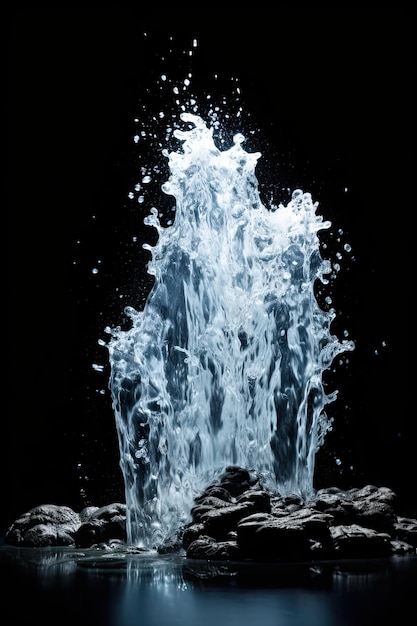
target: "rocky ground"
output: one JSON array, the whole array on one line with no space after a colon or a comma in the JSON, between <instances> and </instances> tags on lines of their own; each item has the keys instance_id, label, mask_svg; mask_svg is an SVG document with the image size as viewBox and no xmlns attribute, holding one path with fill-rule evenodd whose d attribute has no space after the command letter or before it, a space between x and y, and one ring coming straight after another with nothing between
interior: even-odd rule
<instances>
[{"instance_id":1,"label":"rocky ground","mask_svg":"<svg viewBox=\"0 0 417 626\"><path fill-rule=\"evenodd\" d=\"M310 501L305 502L297 495L288 496L273 495L263 488L256 474L239 467L228 467L218 481L210 485L195 500L195 504L191 511L191 521L182 531L175 546L165 546L161 551L183 550L189 559L240 561L300 561L345 558L367 558L417 554L417 520L400 516L395 511L396 495L390 488L370 485L345 491L334 487L319 490ZM64 546L82 548L94 547L105 549L111 542L126 543L126 506L122 503L114 503L103 507L87 507L78 513L67 506L47 504L33 508L14 521L6 533L5 543L12 546L31 547Z\"/></svg>"}]
</instances>

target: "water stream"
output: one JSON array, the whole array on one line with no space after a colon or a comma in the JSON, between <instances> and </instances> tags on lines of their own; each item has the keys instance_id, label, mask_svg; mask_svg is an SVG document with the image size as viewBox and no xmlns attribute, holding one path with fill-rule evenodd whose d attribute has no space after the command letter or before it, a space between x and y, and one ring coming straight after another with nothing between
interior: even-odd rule
<instances>
[{"instance_id":1,"label":"water stream","mask_svg":"<svg viewBox=\"0 0 417 626\"><path fill-rule=\"evenodd\" d=\"M158 209L154 207L144 222L157 230L157 244L146 246L152 256L147 270L155 279L143 310L125 309L131 323L129 329L113 328L108 346L111 369L110 386L120 446L120 462L125 482L128 541L134 545L153 548L174 540L179 529L188 519L194 496L229 465L238 465L257 472L267 488L275 492L300 494L306 499L312 496L315 456L331 424L325 409L335 398L338 391L324 392L323 375L338 354L354 349L353 342L332 335L333 308L321 309L314 294L317 280L326 283L332 267L321 255L318 232L332 225L318 213L318 206L309 193L296 189L289 203L266 207L261 201L255 169L261 153L245 151L245 137L237 132L230 147L222 149L214 142L213 125L194 113L182 112L174 133L178 147L162 154L169 164L169 177L161 189L175 200L175 218L172 225L162 226Z\"/></svg>"}]
</instances>

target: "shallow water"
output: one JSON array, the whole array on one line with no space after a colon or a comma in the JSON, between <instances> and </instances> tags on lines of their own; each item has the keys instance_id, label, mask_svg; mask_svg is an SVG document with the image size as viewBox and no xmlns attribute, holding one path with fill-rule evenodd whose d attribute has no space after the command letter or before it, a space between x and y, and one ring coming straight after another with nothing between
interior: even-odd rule
<instances>
[{"instance_id":1,"label":"shallow water","mask_svg":"<svg viewBox=\"0 0 417 626\"><path fill-rule=\"evenodd\" d=\"M61 619L78 624L99 624L103 626L170 626L213 625L220 621L228 625L297 626L369 626L381 620L395 620L396 625L406 623L408 613L413 608L417 578L417 556L392 557L387 559L333 561L297 564L212 562L190 560L179 554L159 555L126 551L77 550L70 548L21 549L2 545L0 549L0 561L2 572L2 611L6 616L5 625L19 625L38 618L45 624L57 624Z\"/></svg>"}]
</instances>

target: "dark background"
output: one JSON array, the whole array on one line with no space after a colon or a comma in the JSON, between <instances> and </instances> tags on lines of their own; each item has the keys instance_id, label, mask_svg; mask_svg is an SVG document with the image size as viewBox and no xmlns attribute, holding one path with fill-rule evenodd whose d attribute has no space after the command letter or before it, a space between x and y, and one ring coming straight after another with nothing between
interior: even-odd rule
<instances>
[{"instance_id":1,"label":"dark background","mask_svg":"<svg viewBox=\"0 0 417 626\"><path fill-rule=\"evenodd\" d=\"M410 402L414 325L409 299L415 280L411 277L412 137L411 110L412 44L411 13L403 9L271 9L256 4L250 11L225 16L221 6L208 6L192 13L180 7L147 9L25 9L9 11L8 145L7 149L8 231L7 297L9 316L3 330L8 343L2 445L6 465L3 476L2 532L21 513L43 503L67 504L78 510L86 504L104 504L124 498L113 412L108 389L107 351L98 344L105 327L122 323L124 306L143 303L150 284L146 272L146 256L139 245L152 237L142 223L144 215L126 196L140 176L133 140L134 118L143 116L143 99L163 109L152 89L162 66L161 55L171 34L173 51L168 71L182 75L185 55L195 37L199 42L194 66L196 94L228 88L232 76L239 76L243 105L257 130L248 147L263 152L258 174L262 194L268 191L275 177L281 187L310 191L334 231L343 230L338 250L347 242L353 250L344 260L332 295L338 316L334 332L347 329L357 348L334 372L332 382L339 391L338 400L328 407L335 423L317 457L316 486L361 486L367 483L390 486L397 492L402 510L416 515L414 419ZM93 362L105 368L102 373L93 370ZM138 236L139 243L132 246L132 233ZM216 72L220 77L214 88L212 77ZM99 275L91 274L99 262Z\"/></svg>"}]
</instances>

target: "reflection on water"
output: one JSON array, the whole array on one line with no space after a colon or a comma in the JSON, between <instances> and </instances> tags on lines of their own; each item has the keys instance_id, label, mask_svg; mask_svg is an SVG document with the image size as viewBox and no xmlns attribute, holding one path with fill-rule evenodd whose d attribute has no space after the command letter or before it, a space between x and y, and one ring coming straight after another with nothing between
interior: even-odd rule
<instances>
[{"instance_id":1,"label":"reflection on water","mask_svg":"<svg viewBox=\"0 0 417 626\"><path fill-rule=\"evenodd\" d=\"M339 626L372 624L382 617L395 619L398 625L411 607L417 575L417 557L289 564L263 563L206 562L187 559L181 553L165 555L126 549L105 550L61 548L30 549L0 546L4 598L19 597L19 602L4 604L10 613L9 624L20 624L39 615L45 624L56 624L60 617L86 623L114 626L214 625L217 620L227 621L227 625L251 626L260 622L264 626Z\"/></svg>"}]
</instances>

